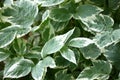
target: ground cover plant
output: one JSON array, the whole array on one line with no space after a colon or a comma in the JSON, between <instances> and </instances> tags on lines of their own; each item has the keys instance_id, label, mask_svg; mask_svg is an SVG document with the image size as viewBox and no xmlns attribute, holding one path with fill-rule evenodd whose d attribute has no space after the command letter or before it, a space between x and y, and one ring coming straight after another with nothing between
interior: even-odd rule
<instances>
[{"instance_id":1,"label":"ground cover plant","mask_svg":"<svg viewBox=\"0 0 120 80\"><path fill-rule=\"evenodd\" d=\"M120 0L0 0L0 80L120 80Z\"/></svg>"}]
</instances>

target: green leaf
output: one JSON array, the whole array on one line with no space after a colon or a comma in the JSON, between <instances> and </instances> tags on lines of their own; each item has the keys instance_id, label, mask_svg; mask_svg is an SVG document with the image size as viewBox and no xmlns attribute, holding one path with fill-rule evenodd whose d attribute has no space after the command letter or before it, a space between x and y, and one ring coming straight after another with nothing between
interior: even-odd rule
<instances>
[{"instance_id":1,"label":"green leaf","mask_svg":"<svg viewBox=\"0 0 120 80\"><path fill-rule=\"evenodd\" d=\"M48 21L45 26L43 31L40 32L42 32L41 35L42 33L42 38L44 41L45 42L46 42L53 37L54 37L55 33L54 34L54 29L50 22L51 21Z\"/></svg>"},{"instance_id":2,"label":"green leaf","mask_svg":"<svg viewBox=\"0 0 120 80\"><path fill-rule=\"evenodd\" d=\"M98 46L103 47L108 46L113 43L112 42L111 33L110 32L103 32L105 33L97 34L94 39L94 40Z\"/></svg>"},{"instance_id":3,"label":"green leaf","mask_svg":"<svg viewBox=\"0 0 120 80\"><path fill-rule=\"evenodd\" d=\"M4 71L4 78L19 78L25 76L29 74L33 65L33 62L31 60L20 58L17 58L13 59L6 63Z\"/></svg>"},{"instance_id":4,"label":"green leaf","mask_svg":"<svg viewBox=\"0 0 120 80\"><path fill-rule=\"evenodd\" d=\"M56 67L55 63L53 58L48 56L49 57L47 57L44 59L38 62L36 66L35 65L32 71L32 77L36 80L43 80L45 75L47 71L47 67L53 68Z\"/></svg>"},{"instance_id":5,"label":"green leaf","mask_svg":"<svg viewBox=\"0 0 120 80\"><path fill-rule=\"evenodd\" d=\"M76 58L74 52L70 49L66 47L64 47L60 50L62 57L71 62L77 65Z\"/></svg>"},{"instance_id":6,"label":"green leaf","mask_svg":"<svg viewBox=\"0 0 120 80\"><path fill-rule=\"evenodd\" d=\"M1 49L0 50L0 62L3 61L9 57L11 53L7 50Z\"/></svg>"},{"instance_id":7,"label":"green leaf","mask_svg":"<svg viewBox=\"0 0 120 80\"><path fill-rule=\"evenodd\" d=\"M50 40L46 42L41 51L41 56L44 57L50 54L52 54L60 50L64 45L69 38L73 33L74 29L73 29L68 32L62 35L56 36L51 39Z\"/></svg>"},{"instance_id":8,"label":"green leaf","mask_svg":"<svg viewBox=\"0 0 120 80\"><path fill-rule=\"evenodd\" d=\"M109 3L109 8L110 8L114 10L117 10L115 9L119 8L119 6L120 0L109 0L108 3L109 1L108 5Z\"/></svg>"},{"instance_id":9,"label":"green leaf","mask_svg":"<svg viewBox=\"0 0 120 80\"><path fill-rule=\"evenodd\" d=\"M56 66L54 59L51 57L49 56L45 58L41 61L43 62L39 61L41 62L37 64L41 64L44 68L45 67L55 68Z\"/></svg>"},{"instance_id":10,"label":"green leaf","mask_svg":"<svg viewBox=\"0 0 120 80\"><path fill-rule=\"evenodd\" d=\"M107 32L107 31L103 33L99 34L96 35L94 39L94 40L97 44L98 46L103 47L103 48L108 46L112 44L113 43L118 43L120 39L120 34L119 36L120 32L120 29L115 29L117 30L113 30L112 32Z\"/></svg>"},{"instance_id":11,"label":"green leaf","mask_svg":"<svg viewBox=\"0 0 120 80\"><path fill-rule=\"evenodd\" d=\"M116 42L120 40L120 34L119 36L120 32L120 29L117 29L113 31L111 35L111 38L113 42Z\"/></svg>"},{"instance_id":12,"label":"green leaf","mask_svg":"<svg viewBox=\"0 0 120 80\"><path fill-rule=\"evenodd\" d=\"M101 56L101 51L95 44L91 44L85 47L81 48L80 49L80 50L85 58L88 59L96 59L100 54Z\"/></svg>"},{"instance_id":13,"label":"green leaf","mask_svg":"<svg viewBox=\"0 0 120 80\"><path fill-rule=\"evenodd\" d=\"M62 77L62 80L75 80L73 76L71 74L67 74L67 70L60 70L62 71L58 71L55 75L55 80L61 80Z\"/></svg>"},{"instance_id":14,"label":"green leaf","mask_svg":"<svg viewBox=\"0 0 120 80\"><path fill-rule=\"evenodd\" d=\"M47 70L46 66L45 68L39 64L38 64L33 68L32 72L32 76L34 80L43 80L45 75L47 71Z\"/></svg>"},{"instance_id":15,"label":"green leaf","mask_svg":"<svg viewBox=\"0 0 120 80\"><path fill-rule=\"evenodd\" d=\"M28 0L21 0L19 1L18 1L10 7L6 8L4 12L4 16L5 15L10 17L8 18L12 24L23 25L25 27L30 27L33 23L33 21L36 16L38 12L38 8L36 4L32 1Z\"/></svg>"},{"instance_id":16,"label":"green leaf","mask_svg":"<svg viewBox=\"0 0 120 80\"><path fill-rule=\"evenodd\" d=\"M114 22L112 18L106 15L98 14L100 15L94 15L87 18L85 18L81 19L82 23L88 28L88 31L100 32L107 31L111 30L112 26L113 26ZM86 30L87 30L87 29L86 28Z\"/></svg>"},{"instance_id":17,"label":"green leaf","mask_svg":"<svg viewBox=\"0 0 120 80\"><path fill-rule=\"evenodd\" d=\"M62 22L68 21L72 18L72 14L70 13L69 12L67 9L63 8L55 8L51 10L49 16L49 17L55 21Z\"/></svg>"},{"instance_id":18,"label":"green leaf","mask_svg":"<svg viewBox=\"0 0 120 80\"><path fill-rule=\"evenodd\" d=\"M13 48L17 54L18 53L20 55L26 54L27 52L26 43L24 39L15 39L13 42Z\"/></svg>"},{"instance_id":19,"label":"green leaf","mask_svg":"<svg viewBox=\"0 0 120 80\"><path fill-rule=\"evenodd\" d=\"M116 67L119 71L120 69L120 43L116 43L118 44L112 44L107 47L105 47L106 51L105 50L104 56Z\"/></svg>"},{"instance_id":20,"label":"green leaf","mask_svg":"<svg viewBox=\"0 0 120 80\"><path fill-rule=\"evenodd\" d=\"M42 23L43 21L44 23L45 19L46 21L49 16L49 12L51 11L47 10L43 13L42 18Z\"/></svg>"},{"instance_id":21,"label":"green leaf","mask_svg":"<svg viewBox=\"0 0 120 80\"><path fill-rule=\"evenodd\" d=\"M60 31L65 30L63 29L67 26L68 22L69 21L65 22L59 22L51 20L51 24L54 28L55 32L62 32Z\"/></svg>"},{"instance_id":22,"label":"green leaf","mask_svg":"<svg viewBox=\"0 0 120 80\"><path fill-rule=\"evenodd\" d=\"M2 29L1 31L4 32L11 32L9 31L13 32L17 32L16 37L19 38L25 35L31 31L31 27L24 28L24 27L17 25L11 25L13 26L9 26L7 27Z\"/></svg>"},{"instance_id":23,"label":"green leaf","mask_svg":"<svg viewBox=\"0 0 120 80\"><path fill-rule=\"evenodd\" d=\"M19 38L27 34L31 31L31 27L25 27L27 28L21 27L20 28L17 32L17 38Z\"/></svg>"},{"instance_id":24,"label":"green leaf","mask_svg":"<svg viewBox=\"0 0 120 80\"><path fill-rule=\"evenodd\" d=\"M99 12L104 11L102 9L96 6L90 5L81 5L77 7L76 12L74 15L74 18L77 19L84 19L96 14L101 13Z\"/></svg>"},{"instance_id":25,"label":"green leaf","mask_svg":"<svg viewBox=\"0 0 120 80\"><path fill-rule=\"evenodd\" d=\"M99 61L101 60L97 61L93 61L93 66L89 67L86 67L79 75L76 80L96 80L94 79L101 80L107 80L109 78L109 74L110 74L112 68L111 64L105 61Z\"/></svg>"},{"instance_id":26,"label":"green leaf","mask_svg":"<svg viewBox=\"0 0 120 80\"><path fill-rule=\"evenodd\" d=\"M63 0L37 0L37 3L41 4L42 7L46 7L53 6L60 4L65 1Z\"/></svg>"},{"instance_id":27,"label":"green leaf","mask_svg":"<svg viewBox=\"0 0 120 80\"><path fill-rule=\"evenodd\" d=\"M12 32L14 31L11 31L7 32L0 32L0 48L6 47L7 46L14 40L16 35L16 31Z\"/></svg>"},{"instance_id":28,"label":"green leaf","mask_svg":"<svg viewBox=\"0 0 120 80\"><path fill-rule=\"evenodd\" d=\"M64 58L60 55L61 56L56 56L55 59L56 64L57 68L65 68L69 66L70 64L70 62Z\"/></svg>"},{"instance_id":29,"label":"green leaf","mask_svg":"<svg viewBox=\"0 0 120 80\"><path fill-rule=\"evenodd\" d=\"M9 6L13 4L13 0L5 0L4 2L4 6Z\"/></svg>"},{"instance_id":30,"label":"green leaf","mask_svg":"<svg viewBox=\"0 0 120 80\"><path fill-rule=\"evenodd\" d=\"M81 38L83 37L79 38L74 38L71 40L69 40L71 41L67 44L72 47L82 48L88 46L90 44L94 43L91 39L87 38Z\"/></svg>"}]
</instances>

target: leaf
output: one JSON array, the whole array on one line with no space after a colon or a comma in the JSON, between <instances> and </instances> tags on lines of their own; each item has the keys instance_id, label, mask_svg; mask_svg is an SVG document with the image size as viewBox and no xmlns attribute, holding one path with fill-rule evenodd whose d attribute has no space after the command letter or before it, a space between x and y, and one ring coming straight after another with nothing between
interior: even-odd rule
<instances>
[{"instance_id":1,"label":"leaf","mask_svg":"<svg viewBox=\"0 0 120 80\"><path fill-rule=\"evenodd\" d=\"M30 27L33 23L34 18L36 17L38 12L38 8L36 4L32 1L28 0L22 0L18 1L13 5L12 6L5 9L4 14L5 15L10 17L8 18L12 24L23 25L25 27Z\"/></svg>"},{"instance_id":2,"label":"leaf","mask_svg":"<svg viewBox=\"0 0 120 80\"><path fill-rule=\"evenodd\" d=\"M114 23L113 19L110 17L106 15L98 14L100 15L94 15L84 19L81 19L82 23L88 28L88 31L101 32L106 31L110 31ZM87 30L87 29L86 28L86 30Z\"/></svg>"},{"instance_id":3,"label":"leaf","mask_svg":"<svg viewBox=\"0 0 120 80\"><path fill-rule=\"evenodd\" d=\"M57 68L65 68L69 66L70 64L70 62L64 58L60 55L61 56L56 56L55 59L56 64Z\"/></svg>"},{"instance_id":4,"label":"leaf","mask_svg":"<svg viewBox=\"0 0 120 80\"><path fill-rule=\"evenodd\" d=\"M51 11L47 10L43 13L42 18L42 23L43 21L44 23L45 19L46 21L49 16L49 12Z\"/></svg>"},{"instance_id":5,"label":"leaf","mask_svg":"<svg viewBox=\"0 0 120 80\"><path fill-rule=\"evenodd\" d=\"M70 13L69 12L67 9L63 8L55 8L51 10L49 16L49 17L55 21L62 22L68 21L72 18L72 14Z\"/></svg>"},{"instance_id":6,"label":"leaf","mask_svg":"<svg viewBox=\"0 0 120 80\"><path fill-rule=\"evenodd\" d=\"M66 33L65 34L53 37L53 38L46 42L41 51L41 56L44 57L50 54L52 54L60 50L64 45L69 38L73 33L74 29L71 30Z\"/></svg>"},{"instance_id":7,"label":"leaf","mask_svg":"<svg viewBox=\"0 0 120 80\"><path fill-rule=\"evenodd\" d=\"M103 33L99 34L96 35L94 39L94 40L97 44L98 46L103 47L103 48L108 46L114 43L118 43L118 42L120 39L120 34L119 36L120 30L120 29L115 29L117 30L113 30L112 32L107 32L107 31Z\"/></svg>"},{"instance_id":8,"label":"leaf","mask_svg":"<svg viewBox=\"0 0 120 80\"><path fill-rule=\"evenodd\" d=\"M13 59L6 63L4 71L4 78L19 78L25 76L29 74L33 65L33 62L31 60L25 59L21 58L23 59L18 58L14 58L16 59Z\"/></svg>"},{"instance_id":9,"label":"leaf","mask_svg":"<svg viewBox=\"0 0 120 80\"><path fill-rule=\"evenodd\" d=\"M76 12L73 17L76 19L84 19L96 14L101 13L99 12L104 11L102 9L96 6L90 5L81 5L77 7Z\"/></svg>"},{"instance_id":10,"label":"leaf","mask_svg":"<svg viewBox=\"0 0 120 80\"><path fill-rule=\"evenodd\" d=\"M46 67L47 68L48 67L52 68L56 67L55 63L52 57L46 57L46 58L38 62L36 66L35 65L32 71L32 77L36 80L42 80L44 77L47 71Z\"/></svg>"},{"instance_id":11,"label":"leaf","mask_svg":"<svg viewBox=\"0 0 120 80\"><path fill-rule=\"evenodd\" d=\"M17 32L16 37L19 38L25 35L31 31L31 27L24 28L24 27L17 25L11 25L13 26L9 26L7 27L2 29L1 31L4 32L8 32L12 31L13 32Z\"/></svg>"},{"instance_id":12,"label":"leaf","mask_svg":"<svg viewBox=\"0 0 120 80\"><path fill-rule=\"evenodd\" d=\"M9 57L11 53L7 50L1 49L0 50L0 62L3 61Z\"/></svg>"},{"instance_id":13,"label":"leaf","mask_svg":"<svg viewBox=\"0 0 120 80\"><path fill-rule=\"evenodd\" d=\"M88 46L90 44L94 43L91 39L85 38L73 38L73 39L69 41L68 45L72 47L82 48Z\"/></svg>"},{"instance_id":14,"label":"leaf","mask_svg":"<svg viewBox=\"0 0 120 80\"><path fill-rule=\"evenodd\" d=\"M16 31L12 32L14 31L11 31L7 32L0 32L0 48L6 47L7 46L14 40L16 35Z\"/></svg>"},{"instance_id":15,"label":"leaf","mask_svg":"<svg viewBox=\"0 0 120 80\"><path fill-rule=\"evenodd\" d=\"M54 59L51 57L49 56L45 58L41 61L43 62L39 61L41 62L37 64L40 64L44 67L48 67L52 68L56 67L56 65Z\"/></svg>"},{"instance_id":16,"label":"leaf","mask_svg":"<svg viewBox=\"0 0 120 80\"><path fill-rule=\"evenodd\" d=\"M101 56L101 51L95 44L91 44L85 47L81 48L80 49L80 50L85 58L88 59L96 59L100 54Z\"/></svg>"},{"instance_id":17,"label":"leaf","mask_svg":"<svg viewBox=\"0 0 120 80\"><path fill-rule=\"evenodd\" d=\"M43 31L41 31L42 36L41 34L43 40L45 41L43 42L46 42L53 37L54 37L55 33L54 34L54 29L50 22L51 21L48 21L45 26Z\"/></svg>"},{"instance_id":18,"label":"leaf","mask_svg":"<svg viewBox=\"0 0 120 80\"><path fill-rule=\"evenodd\" d=\"M4 2L4 6L9 6L13 4L13 0L5 0Z\"/></svg>"},{"instance_id":19,"label":"leaf","mask_svg":"<svg viewBox=\"0 0 120 80\"><path fill-rule=\"evenodd\" d=\"M71 74L67 74L67 70L62 70L58 71L55 75L55 80L61 80L62 77L62 80L75 80L73 76Z\"/></svg>"},{"instance_id":20,"label":"leaf","mask_svg":"<svg viewBox=\"0 0 120 80\"><path fill-rule=\"evenodd\" d=\"M109 0L108 3L109 1L108 5L109 3L109 8L110 8L114 10L117 10L115 9L119 8L119 6L120 0Z\"/></svg>"},{"instance_id":21,"label":"leaf","mask_svg":"<svg viewBox=\"0 0 120 80\"><path fill-rule=\"evenodd\" d=\"M64 47L60 50L62 57L71 62L77 65L76 58L74 52L70 49L66 47Z\"/></svg>"},{"instance_id":22,"label":"leaf","mask_svg":"<svg viewBox=\"0 0 120 80\"><path fill-rule=\"evenodd\" d=\"M120 45L119 47L120 43L116 43L118 44L112 44L107 47L105 47L106 51L105 50L104 55L109 61L110 62L115 66L115 69L116 67L119 71L120 69Z\"/></svg>"},{"instance_id":23,"label":"leaf","mask_svg":"<svg viewBox=\"0 0 120 80\"><path fill-rule=\"evenodd\" d=\"M55 32L62 32L60 31L65 30L63 29L67 26L68 22L69 21L65 22L59 22L51 20L50 22L51 24L54 28Z\"/></svg>"},{"instance_id":24,"label":"leaf","mask_svg":"<svg viewBox=\"0 0 120 80\"><path fill-rule=\"evenodd\" d=\"M37 0L38 3L41 4L42 7L46 7L53 6L60 4L65 1L63 0Z\"/></svg>"},{"instance_id":25,"label":"leaf","mask_svg":"<svg viewBox=\"0 0 120 80\"><path fill-rule=\"evenodd\" d=\"M32 72L32 76L34 80L43 80L44 77L47 71L47 69L42 66L38 64L33 68Z\"/></svg>"},{"instance_id":26,"label":"leaf","mask_svg":"<svg viewBox=\"0 0 120 80\"><path fill-rule=\"evenodd\" d=\"M89 67L86 67L79 75L76 80L96 80L94 79L101 80L107 80L109 77L110 71L111 73L112 65L111 64L105 61L100 60L102 61L99 60L97 61L93 61L93 66Z\"/></svg>"},{"instance_id":27,"label":"leaf","mask_svg":"<svg viewBox=\"0 0 120 80\"><path fill-rule=\"evenodd\" d=\"M109 45L113 43L112 42L111 33L106 31L106 32L99 34L96 35L94 39L94 40L99 47L104 47Z\"/></svg>"},{"instance_id":28,"label":"leaf","mask_svg":"<svg viewBox=\"0 0 120 80\"><path fill-rule=\"evenodd\" d=\"M27 28L21 27L17 32L17 38L19 38L27 34L31 31L31 27L25 27Z\"/></svg>"},{"instance_id":29,"label":"leaf","mask_svg":"<svg viewBox=\"0 0 120 80\"><path fill-rule=\"evenodd\" d=\"M75 0L75 3L77 3L81 2L81 0Z\"/></svg>"}]
</instances>

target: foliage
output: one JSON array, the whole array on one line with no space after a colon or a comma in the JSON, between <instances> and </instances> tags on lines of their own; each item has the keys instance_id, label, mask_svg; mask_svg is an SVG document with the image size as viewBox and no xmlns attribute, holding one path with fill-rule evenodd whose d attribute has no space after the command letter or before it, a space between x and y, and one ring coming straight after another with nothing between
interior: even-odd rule
<instances>
[{"instance_id":1,"label":"foliage","mask_svg":"<svg viewBox=\"0 0 120 80\"><path fill-rule=\"evenodd\" d=\"M0 80L119 80L120 78L120 50L119 52L120 46L120 5L119 7L120 0L1 0L0 3Z\"/></svg>"}]
</instances>

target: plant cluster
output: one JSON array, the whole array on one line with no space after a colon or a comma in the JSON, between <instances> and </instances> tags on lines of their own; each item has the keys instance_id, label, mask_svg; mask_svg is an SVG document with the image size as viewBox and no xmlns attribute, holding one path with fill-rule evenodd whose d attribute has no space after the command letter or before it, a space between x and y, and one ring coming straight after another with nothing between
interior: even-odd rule
<instances>
[{"instance_id":1,"label":"plant cluster","mask_svg":"<svg viewBox=\"0 0 120 80\"><path fill-rule=\"evenodd\" d=\"M120 0L0 0L0 80L120 80L120 24Z\"/></svg>"}]
</instances>

